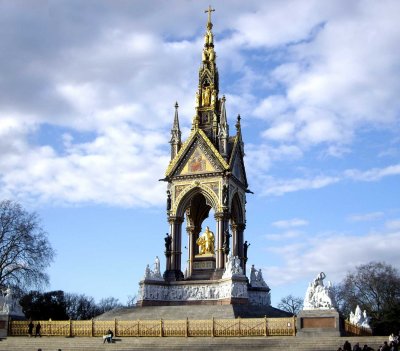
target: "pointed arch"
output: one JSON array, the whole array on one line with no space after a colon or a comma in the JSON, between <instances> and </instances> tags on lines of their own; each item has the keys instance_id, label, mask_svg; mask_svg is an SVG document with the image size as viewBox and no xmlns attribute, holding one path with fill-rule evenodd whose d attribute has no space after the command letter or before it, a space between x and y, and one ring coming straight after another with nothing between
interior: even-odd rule
<instances>
[{"instance_id":1,"label":"pointed arch","mask_svg":"<svg viewBox=\"0 0 400 351\"><path fill-rule=\"evenodd\" d=\"M231 218L232 224L239 224L244 223L244 207L237 191L233 194L231 202Z\"/></svg>"},{"instance_id":2,"label":"pointed arch","mask_svg":"<svg viewBox=\"0 0 400 351\"><path fill-rule=\"evenodd\" d=\"M177 217L183 217L186 209L188 208L192 199L195 195L200 194L204 196L208 205L213 208L216 213L219 208L219 201L217 195L213 191L213 190L206 186L202 184L195 184L186 188L185 188L179 196L176 202L176 207L175 212Z\"/></svg>"}]
</instances>

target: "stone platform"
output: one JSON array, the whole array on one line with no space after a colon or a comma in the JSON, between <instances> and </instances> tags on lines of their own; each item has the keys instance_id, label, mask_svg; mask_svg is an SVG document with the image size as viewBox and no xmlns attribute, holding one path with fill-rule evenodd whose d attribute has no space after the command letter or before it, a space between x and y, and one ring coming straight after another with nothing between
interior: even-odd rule
<instances>
[{"instance_id":1,"label":"stone platform","mask_svg":"<svg viewBox=\"0 0 400 351\"><path fill-rule=\"evenodd\" d=\"M181 306L151 306L123 308L113 310L103 314L95 318L101 320L110 320L114 319L123 320L156 320L163 319L176 320L189 318L190 319L211 319L212 317L221 319L226 318L230 319L239 317L246 318L281 317L288 317L293 316L289 313L270 306L236 305L183 305Z\"/></svg>"}]
</instances>

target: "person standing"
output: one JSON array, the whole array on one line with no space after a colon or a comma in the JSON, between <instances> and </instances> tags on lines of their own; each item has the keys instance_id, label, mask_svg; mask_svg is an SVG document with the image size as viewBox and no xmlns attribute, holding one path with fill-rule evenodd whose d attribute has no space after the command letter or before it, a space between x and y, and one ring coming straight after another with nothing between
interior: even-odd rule
<instances>
[{"instance_id":1,"label":"person standing","mask_svg":"<svg viewBox=\"0 0 400 351\"><path fill-rule=\"evenodd\" d=\"M37 336L41 337L41 327L40 322L38 322L35 329L35 339L36 337Z\"/></svg>"},{"instance_id":2,"label":"person standing","mask_svg":"<svg viewBox=\"0 0 400 351\"><path fill-rule=\"evenodd\" d=\"M28 333L29 337L32 337L34 325L31 319L30 322L28 325Z\"/></svg>"}]
</instances>

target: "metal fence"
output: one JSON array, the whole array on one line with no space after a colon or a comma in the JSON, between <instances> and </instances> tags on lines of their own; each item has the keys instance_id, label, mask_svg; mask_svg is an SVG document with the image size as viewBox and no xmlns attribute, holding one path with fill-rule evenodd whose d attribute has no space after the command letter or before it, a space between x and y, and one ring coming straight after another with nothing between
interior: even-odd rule
<instances>
[{"instance_id":1,"label":"metal fence","mask_svg":"<svg viewBox=\"0 0 400 351\"><path fill-rule=\"evenodd\" d=\"M253 336L295 336L295 317L288 318L248 318L226 319L190 320L192 319L180 320L117 320L105 321L93 320L77 321L73 320L65 321L33 321L35 325L40 322L41 326L41 334L47 336L101 336L107 334L108 329L113 331L114 335L120 337L126 337L130 336L135 337L189 337L202 336L206 337ZM28 327L29 321L15 321L11 320L9 324L9 336L24 336L28 334Z\"/></svg>"},{"instance_id":2,"label":"metal fence","mask_svg":"<svg viewBox=\"0 0 400 351\"><path fill-rule=\"evenodd\" d=\"M345 331L346 335L349 336L372 336L372 330L367 328L361 327L353 324L346 320L344 323Z\"/></svg>"}]
</instances>

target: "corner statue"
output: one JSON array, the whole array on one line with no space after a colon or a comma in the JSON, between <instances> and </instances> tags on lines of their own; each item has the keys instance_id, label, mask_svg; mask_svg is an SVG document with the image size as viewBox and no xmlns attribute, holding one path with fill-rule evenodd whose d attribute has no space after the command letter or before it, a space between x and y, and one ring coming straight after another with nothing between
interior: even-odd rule
<instances>
[{"instance_id":1,"label":"corner statue","mask_svg":"<svg viewBox=\"0 0 400 351\"><path fill-rule=\"evenodd\" d=\"M323 281L326 277L325 273L321 272L317 276L314 281L310 283L308 288L306 294L303 305L304 305L303 310L324 309L335 309L335 302L334 298L332 294L331 284L329 281L327 286L324 285Z\"/></svg>"},{"instance_id":2,"label":"corner statue","mask_svg":"<svg viewBox=\"0 0 400 351\"><path fill-rule=\"evenodd\" d=\"M196 243L199 247L199 255L209 254L213 254L215 253L214 242L214 232L210 231L208 226L207 226L204 234L197 239Z\"/></svg>"}]
</instances>

